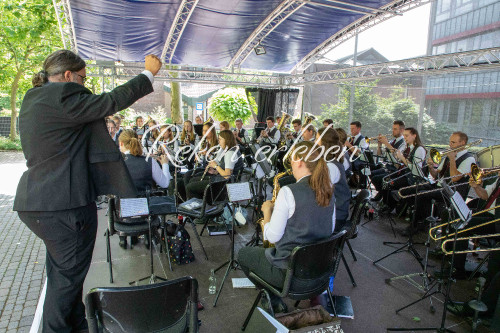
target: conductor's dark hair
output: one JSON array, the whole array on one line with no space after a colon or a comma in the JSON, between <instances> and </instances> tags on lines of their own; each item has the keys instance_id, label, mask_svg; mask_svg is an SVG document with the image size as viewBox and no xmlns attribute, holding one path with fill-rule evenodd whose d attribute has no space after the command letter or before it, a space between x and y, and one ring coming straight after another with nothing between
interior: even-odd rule
<instances>
[{"instance_id":1,"label":"conductor's dark hair","mask_svg":"<svg viewBox=\"0 0 500 333\"><path fill-rule=\"evenodd\" d=\"M42 70L34 75L32 81L33 87L39 87L48 82L48 78L52 76L65 73L67 71L77 72L86 67L84 60L79 56L73 52L69 50L58 50L49 55L44 61Z\"/></svg>"}]
</instances>

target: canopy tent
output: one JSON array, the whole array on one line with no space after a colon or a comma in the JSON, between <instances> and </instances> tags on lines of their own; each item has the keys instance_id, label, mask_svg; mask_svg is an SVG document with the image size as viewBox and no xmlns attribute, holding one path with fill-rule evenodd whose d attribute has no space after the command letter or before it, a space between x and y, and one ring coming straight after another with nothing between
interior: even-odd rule
<instances>
[{"instance_id":1,"label":"canopy tent","mask_svg":"<svg viewBox=\"0 0 500 333\"><path fill-rule=\"evenodd\" d=\"M161 55L166 63L195 67L238 68L287 73L307 67L307 61L356 33L402 12L431 0L283 0L120 0L53 0L59 19L63 39L85 59L135 62L143 61L145 55L151 53ZM259 45L265 48L266 54L255 55L254 48Z\"/></svg>"}]
</instances>

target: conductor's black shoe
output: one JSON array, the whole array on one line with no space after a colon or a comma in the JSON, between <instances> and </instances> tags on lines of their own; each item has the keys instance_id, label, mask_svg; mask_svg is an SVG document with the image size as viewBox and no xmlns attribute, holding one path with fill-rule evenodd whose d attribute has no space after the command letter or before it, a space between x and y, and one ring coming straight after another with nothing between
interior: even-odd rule
<instances>
[{"instance_id":1,"label":"conductor's black shoe","mask_svg":"<svg viewBox=\"0 0 500 333\"><path fill-rule=\"evenodd\" d=\"M374 197L369 200L376 202L381 200L383 196L384 195L380 192L378 192L375 197Z\"/></svg>"},{"instance_id":2,"label":"conductor's black shoe","mask_svg":"<svg viewBox=\"0 0 500 333\"><path fill-rule=\"evenodd\" d=\"M449 302L446 307L448 311L459 317L471 317L474 315L474 311L469 307L467 303L463 302L457 302L449 301Z\"/></svg>"}]
</instances>

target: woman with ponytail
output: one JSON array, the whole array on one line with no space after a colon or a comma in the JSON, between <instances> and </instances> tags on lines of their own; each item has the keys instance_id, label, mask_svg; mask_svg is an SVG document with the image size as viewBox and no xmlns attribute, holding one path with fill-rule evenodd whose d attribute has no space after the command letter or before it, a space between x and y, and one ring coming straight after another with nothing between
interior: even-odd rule
<instances>
[{"instance_id":1,"label":"woman with ponytail","mask_svg":"<svg viewBox=\"0 0 500 333\"><path fill-rule=\"evenodd\" d=\"M146 159L143 155L143 150L141 144L135 131L131 129L127 129L122 132L119 138L119 146L120 150L125 156L125 163L129 171L135 186L139 194L144 194L147 188L151 188L155 182L161 188L167 188L169 185L171 177L169 170L167 154L162 154L159 158L159 162L161 166L155 161L151 159ZM120 236L120 246L125 249L127 248L127 243L126 238Z\"/></svg>"},{"instance_id":2,"label":"woman with ponytail","mask_svg":"<svg viewBox=\"0 0 500 333\"><path fill-rule=\"evenodd\" d=\"M297 246L321 241L331 236L335 228L335 199L332 186L324 186L330 183L329 170L320 149L311 142L304 141L294 146L291 157L291 166L293 175L298 182L280 188L274 205L270 200L261 205L265 223L263 233L263 239L275 244L274 248L243 247L238 254L238 261L244 273L248 276L250 270L256 273L265 280L274 286L280 288L283 284L292 250ZM270 293L273 309L277 312L286 312L286 305L277 297ZM257 281L252 281L257 285Z\"/></svg>"}]
</instances>

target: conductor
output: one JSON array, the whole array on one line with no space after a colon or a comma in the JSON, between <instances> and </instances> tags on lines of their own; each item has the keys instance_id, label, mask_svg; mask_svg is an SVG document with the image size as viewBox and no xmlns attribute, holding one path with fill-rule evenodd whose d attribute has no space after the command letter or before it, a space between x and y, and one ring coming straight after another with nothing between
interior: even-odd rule
<instances>
[{"instance_id":1,"label":"conductor","mask_svg":"<svg viewBox=\"0 0 500 333\"><path fill-rule=\"evenodd\" d=\"M47 287L44 305L42 332L79 332L86 331L85 309L82 300L82 287L91 262L97 229L97 213L95 201L102 187L100 183L106 181L109 189L122 186L115 175L128 175L120 154L105 131L104 118L126 108L142 97L153 91L153 78L161 67L161 61L154 54L145 57L145 71L129 81L108 93L94 95L84 85L86 78L85 62L76 54L67 50L60 50L48 55L43 64L43 69L33 77L33 88L26 93L20 110L19 123L21 142L28 169L22 176L18 185L14 208L28 228L44 241L46 248L46 263Z\"/></svg>"}]
</instances>

